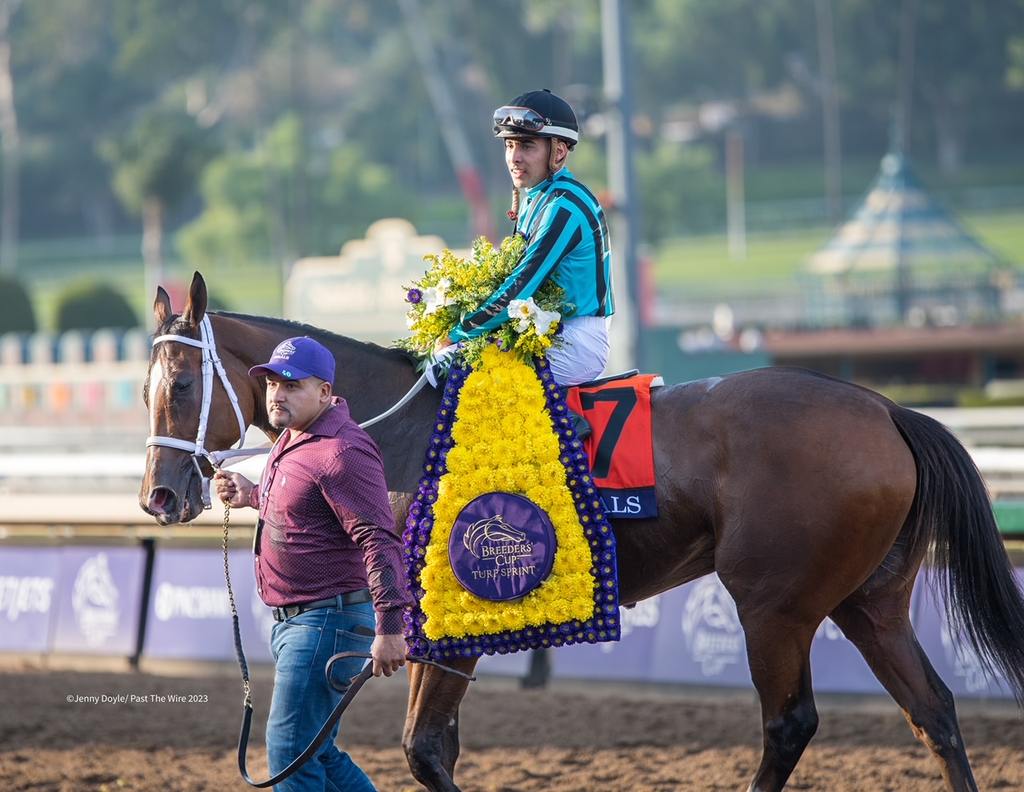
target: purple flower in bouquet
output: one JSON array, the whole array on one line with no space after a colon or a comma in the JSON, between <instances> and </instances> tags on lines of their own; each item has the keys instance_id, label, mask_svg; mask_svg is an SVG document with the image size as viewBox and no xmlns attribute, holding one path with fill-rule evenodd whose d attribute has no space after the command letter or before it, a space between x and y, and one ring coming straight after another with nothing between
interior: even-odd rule
<instances>
[{"instance_id":1,"label":"purple flower in bouquet","mask_svg":"<svg viewBox=\"0 0 1024 792\"><path fill-rule=\"evenodd\" d=\"M416 288L412 288L407 291L406 298L407 302L413 304L417 304L421 302L423 298L422 292Z\"/></svg>"}]
</instances>

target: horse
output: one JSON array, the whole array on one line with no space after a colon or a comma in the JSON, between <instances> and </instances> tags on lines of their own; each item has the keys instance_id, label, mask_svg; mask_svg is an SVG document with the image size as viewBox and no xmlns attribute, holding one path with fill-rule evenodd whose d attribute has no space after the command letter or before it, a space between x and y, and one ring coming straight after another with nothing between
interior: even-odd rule
<instances>
[{"instance_id":1,"label":"horse","mask_svg":"<svg viewBox=\"0 0 1024 792\"><path fill-rule=\"evenodd\" d=\"M1024 706L1024 601L996 525L984 482L965 449L941 424L864 388L802 369L767 368L660 388L651 396L658 518L612 523L617 545L621 603L629 605L715 571L735 601L761 711L764 745L748 790L782 790L818 726L808 654L817 626L830 616L859 651L937 762L948 790L976 790L951 692L937 675L918 642L909 618L910 591L931 547L952 620L991 668L999 668ZM206 281L196 272L182 314L172 314L167 294L159 288L153 307L158 334L196 339L207 321L226 375L237 395L238 422L224 388L214 384L204 442L210 449L226 449L239 439L240 423L258 426L272 440L261 381L247 376L247 368L267 360L278 341L309 334L331 349L337 361L335 392L347 400L354 420L366 421L398 402L418 381L409 355L286 320L220 312L207 314ZM453 777L459 752L458 709L469 682L437 668L412 663L403 746L413 777L434 792L459 790ZM185 343L154 343L144 396L150 414L151 434L185 440L196 435L202 399L200 351ZM368 428L380 448L400 532L417 481L441 394L426 387L391 417ZM207 465L182 447L149 446L139 505L164 525L194 519L201 506L200 473ZM469 674L477 660L464 658L452 664Z\"/></svg>"}]
</instances>

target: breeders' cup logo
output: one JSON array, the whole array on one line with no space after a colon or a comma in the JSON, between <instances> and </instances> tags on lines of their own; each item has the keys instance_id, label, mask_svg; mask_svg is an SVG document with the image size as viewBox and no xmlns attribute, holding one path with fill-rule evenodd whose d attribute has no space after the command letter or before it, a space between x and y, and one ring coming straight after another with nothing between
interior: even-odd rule
<instances>
[{"instance_id":1,"label":"breeders' cup logo","mask_svg":"<svg viewBox=\"0 0 1024 792\"><path fill-rule=\"evenodd\" d=\"M685 605L682 618L682 628L692 660L699 665L704 676L717 676L730 664L739 662L743 654L744 638L734 602L724 587L716 577L709 577L696 582Z\"/></svg>"},{"instance_id":2,"label":"breeders' cup logo","mask_svg":"<svg viewBox=\"0 0 1024 792\"><path fill-rule=\"evenodd\" d=\"M273 357L276 358L290 359L291 356L295 354L296 350L295 346L293 345L291 341L284 341L274 350Z\"/></svg>"},{"instance_id":3,"label":"breeders' cup logo","mask_svg":"<svg viewBox=\"0 0 1024 792\"><path fill-rule=\"evenodd\" d=\"M72 596L72 604L76 621L80 631L88 644L95 646L101 645L116 633L119 621L118 600L119 594L110 571L106 554L101 553L86 560L79 570L73 585Z\"/></svg>"},{"instance_id":4,"label":"breeders' cup logo","mask_svg":"<svg viewBox=\"0 0 1024 792\"><path fill-rule=\"evenodd\" d=\"M475 498L462 509L453 525L448 544L449 563L457 580L466 590L479 597L493 601L508 600L524 596L546 579L552 568L556 543L553 527L547 514L525 496L503 492L489 492Z\"/></svg>"},{"instance_id":5,"label":"breeders' cup logo","mask_svg":"<svg viewBox=\"0 0 1024 792\"><path fill-rule=\"evenodd\" d=\"M463 535L463 545L477 559L492 559L496 566L508 565L531 554L533 550L532 544L526 541L526 533L506 523L500 514L476 522L470 525Z\"/></svg>"}]
</instances>

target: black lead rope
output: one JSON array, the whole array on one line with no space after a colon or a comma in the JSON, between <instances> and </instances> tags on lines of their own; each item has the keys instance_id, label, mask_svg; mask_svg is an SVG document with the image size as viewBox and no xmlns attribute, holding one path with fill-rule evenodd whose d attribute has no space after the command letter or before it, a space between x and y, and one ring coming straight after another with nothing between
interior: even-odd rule
<instances>
[{"instance_id":1,"label":"black lead rope","mask_svg":"<svg viewBox=\"0 0 1024 792\"><path fill-rule=\"evenodd\" d=\"M228 535L230 507L225 503L222 544L224 559L224 571L232 619L236 655L241 674L244 694L242 723L238 743L238 767L245 782L255 788L267 788L279 783L292 775L317 752L358 692L372 676L372 663L368 663L344 685L338 686L331 677L331 671L335 662L356 657L371 660L371 654L359 652L344 652L333 655L326 664L324 673L329 686L343 695L307 748L279 773L262 782L253 781L246 768L246 756L253 712L250 678L247 663L242 646L238 615L232 590L228 560ZM406 660L433 666L471 681L475 681L476 677L422 656L408 655Z\"/></svg>"}]
</instances>

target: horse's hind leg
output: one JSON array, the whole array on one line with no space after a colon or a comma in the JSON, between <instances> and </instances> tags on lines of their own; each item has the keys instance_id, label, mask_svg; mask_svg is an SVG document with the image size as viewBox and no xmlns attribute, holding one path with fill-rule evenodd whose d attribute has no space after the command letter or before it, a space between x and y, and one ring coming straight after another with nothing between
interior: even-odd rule
<instances>
[{"instance_id":1,"label":"horse's hind leg","mask_svg":"<svg viewBox=\"0 0 1024 792\"><path fill-rule=\"evenodd\" d=\"M755 612L745 614L741 604L739 611L746 635L748 657L752 678L761 703L763 734L763 750L761 763L749 787L749 792L767 792L782 789L817 729L818 719L811 684L809 652L815 629L814 625L796 623L790 618Z\"/></svg>"},{"instance_id":2,"label":"horse's hind leg","mask_svg":"<svg viewBox=\"0 0 1024 792\"><path fill-rule=\"evenodd\" d=\"M458 710L469 684L468 680L435 667L414 662L409 665L409 701L403 737L403 746L412 775L431 792L460 792L454 781L454 767L459 754ZM476 659L450 661L450 666L466 673L472 673Z\"/></svg>"},{"instance_id":3,"label":"horse's hind leg","mask_svg":"<svg viewBox=\"0 0 1024 792\"><path fill-rule=\"evenodd\" d=\"M832 614L833 619L864 656L875 675L901 708L916 737L927 746L940 765L947 787L956 792L977 790L959 728L953 696L934 670L916 638L909 617L909 586L904 580L890 577L888 586L872 587L877 578L890 575L883 568L864 586L844 601Z\"/></svg>"}]
</instances>

